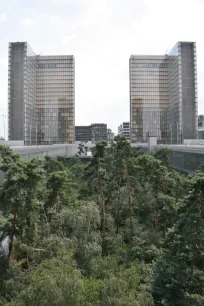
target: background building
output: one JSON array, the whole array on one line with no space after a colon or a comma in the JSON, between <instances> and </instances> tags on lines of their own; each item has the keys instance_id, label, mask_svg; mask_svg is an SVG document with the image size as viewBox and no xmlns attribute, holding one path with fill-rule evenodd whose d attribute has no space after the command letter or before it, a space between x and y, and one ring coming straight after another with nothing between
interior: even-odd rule
<instances>
[{"instance_id":1,"label":"background building","mask_svg":"<svg viewBox=\"0 0 204 306\"><path fill-rule=\"evenodd\" d=\"M90 141L93 143L95 143L103 140L107 141L108 140L108 136L107 124L101 123L95 123L88 126L76 126L75 129L75 140L78 141L85 142Z\"/></svg>"},{"instance_id":2,"label":"background building","mask_svg":"<svg viewBox=\"0 0 204 306\"><path fill-rule=\"evenodd\" d=\"M75 72L74 57L66 55L64 56L40 56L35 54L26 42L9 43L9 82L8 103L9 125L8 132L9 140L24 140L26 145L33 144L72 143L74 142L75 96Z\"/></svg>"},{"instance_id":3,"label":"background building","mask_svg":"<svg viewBox=\"0 0 204 306\"><path fill-rule=\"evenodd\" d=\"M128 122L123 122L118 128L118 135L123 136L127 139L129 140L130 138L130 123Z\"/></svg>"},{"instance_id":4,"label":"background building","mask_svg":"<svg viewBox=\"0 0 204 306\"><path fill-rule=\"evenodd\" d=\"M75 126L75 141L85 142L92 141L92 135L91 126Z\"/></svg>"},{"instance_id":5,"label":"background building","mask_svg":"<svg viewBox=\"0 0 204 306\"><path fill-rule=\"evenodd\" d=\"M204 115L199 115L198 118L198 130L200 128L204 128Z\"/></svg>"},{"instance_id":6,"label":"background building","mask_svg":"<svg viewBox=\"0 0 204 306\"><path fill-rule=\"evenodd\" d=\"M204 139L204 115L199 115L198 118L198 139Z\"/></svg>"},{"instance_id":7,"label":"background building","mask_svg":"<svg viewBox=\"0 0 204 306\"><path fill-rule=\"evenodd\" d=\"M108 142L113 141L115 137L115 135L112 131L111 129L107 129L107 138Z\"/></svg>"},{"instance_id":8,"label":"background building","mask_svg":"<svg viewBox=\"0 0 204 306\"><path fill-rule=\"evenodd\" d=\"M200 128L198 130L198 139L204 139L204 127Z\"/></svg>"},{"instance_id":9,"label":"background building","mask_svg":"<svg viewBox=\"0 0 204 306\"><path fill-rule=\"evenodd\" d=\"M182 143L184 139L192 139L197 137L197 96L196 51L196 45L192 42L178 42L168 55L160 56L137 56L132 55L129 62L130 68L130 112L131 142L147 142L148 137L157 137L158 143Z\"/></svg>"},{"instance_id":10,"label":"background building","mask_svg":"<svg viewBox=\"0 0 204 306\"><path fill-rule=\"evenodd\" d=\"M91 124L92 138L92 142L95 143L96 143L103 140L107 141L107 124L101 123L93 123L95 124Z\"/></svg>"}]
</instances>

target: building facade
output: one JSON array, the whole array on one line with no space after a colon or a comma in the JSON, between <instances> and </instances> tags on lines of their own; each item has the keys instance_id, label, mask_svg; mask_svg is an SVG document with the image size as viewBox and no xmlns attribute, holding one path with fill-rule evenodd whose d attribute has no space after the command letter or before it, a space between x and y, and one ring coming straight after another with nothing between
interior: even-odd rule
<instances>
[{"instance_id":1,"label":"building facade","mask_svg":"<svg viewBox=\"0 0 204 306\"><path fill-rule=\"evenodd\" d=\"M177 143L179 144L183 142L183 139L193 139L197 138L197 70L196 47L196 43L192 42L178 42L171 51L168 56L169 84L169 98L168 121L168 127L170 143Z\"/></svg>"},{"instance_id":2,"label":"building facade","mask_svg":"<svg viewBox=\"0 0 204 306\"><path fill-rule=\"evenodd\" d=\"M158 143L182 143L184 139L193 139L197 137L197 75L196 52L196 45L192 42L178 42L168 55L160 56L131 56L129 61L130 71L130 120L131 142L147 142L148 137L157 137Z\"/></svg>"},{"instance_id":3,"label":"building facade","mask_svg":"<svg viewBox=\"0 0 204 306\"><path fill-rule=\"evenodd\" d=\"M101 123L93 123L95 124L91 124L92 140L93 143L97 143L97 142L105 140L106 142L107 140L107 124Z\"/></svg>"},{"instance_id":4,"label":"building facade","mask_svg":"<svg viewBox=\"0 0 204 306\"><path fill-rule=\"evenodd\" d=\"M110 142L114 140L115 136L115 135L112 131L111 129L107 129L107 141Z\"/></svg>"},{"instance_id":5,"label":"building facade","mask_svg":"<svg viewBox=\"0 0 204 306\"><path fill-rule=\"evenodd\" d=\"M130 140L130 123L128 122L123 122L118 128L118 135L123 136L127 139Z\"/></svg>"},{"instance_id":6,"label":"building facade","mask_svg":"<svg viewBox=\"0 0 204 306\"><path fill-rule=\"evenodd\" d=\"M65 143L73 143L75 138L74 131L75 122L74 117L74 60L73 56L64 55L66 56L37 56L37 97L36 101L38 113L38 136L40 144Z\"/></svg>"},{"instance_id":7,"label":"building facade","mask_svg":"<svg viewBox=\"0 0 204 306\"><path fill-rule=\"evenodd\" d=\"M199 115L198 118L198 139L204 139L204 115Z\"/></svg>"},{"instance_id":8,"label":"building facade","mask_svg":"<svg viewBox=\"0 0 204 306\"><path fill-rule=\"evenodd\" d=\"M75 137L74 131L75 121L75 71L74 58L72 55L58 56L43 56L35 55L28 43L25 42L9 43L9 78L8 101L9 127L8 132L9 140L24 140L26 145L37 144L70 143L74 143Z\"/></svg>"},{"instance_id":9,"label":"building facade","mask_svg":"<svg viewBox=\"0 0 204 306\"><path fill-rule=\"evenodd\" d=\"M101 123L95 123L88 126L76 126L75 129L75 140L77 141L86 142L90 141L93 143L97 143L97 142L105 140L106 142L108 139L108 135L107 124Z\"/></svg>"},{"instance_id":10,"label":"building facade","mask_svg":"<svg viewBox=\"0 0 204 306\"><path fill-rule=\"evenodd\" d=\"M86 142L92 141L92 135L91 126L75 126L75 141Z\"/></svg>"},{"instance_id":11,"label":"building facade","mask_svg":"<svg viewBox=\"0 0 204 306\"><path fill-rule=\"evenodd\" d=\"M34 137L34 131L32 127L37 124L36 94L36 59L35 55L30 47L27 43L17 42L19 43L9 43L9 54L8 77L8 136L9 140L23 140L29 144Z\"/></svg>"},{"instance_id":12,"label":"building facade","mask_svg":"<svg viewBox=\"0 0 204 306\"><path fill-rule=\"evenodd\" d=\"M198 118L198 130L200 128L204 128L204 115L199 115Z\"/></svg>"},{"instance_id":13,"label":"building facade","mask_svg":"<svg viewBox=\"0 0 204 306\"><path fill-rule=\"evenodd\" d=\"M198 128L198 139L204 139L204 127L202 128Z\"/></svg>"}]
</instances>

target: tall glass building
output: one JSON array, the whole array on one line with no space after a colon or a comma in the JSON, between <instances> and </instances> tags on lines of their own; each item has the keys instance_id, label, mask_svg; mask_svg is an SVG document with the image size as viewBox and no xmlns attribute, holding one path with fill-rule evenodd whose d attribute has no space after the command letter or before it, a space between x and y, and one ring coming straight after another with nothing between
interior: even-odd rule
<instances>
[{"instance_id":1,"label":"tall glass building","mask_svg":"<svg viewBox=\"0 0 204 306\"><path fill-rule=\"evenodd\" d=\"M130 120L131 142L146 142L149 136L156 136L158 143L182 143L183 139L192 139L197 137L197 99L196 48L195 43L189 42L178 42L168 55L160 56L146 56L132 55L129 62L130 80Z\"/></svg>"},{"instance_id":2,"label":"tall glass building","mask_svg":"<svg viewBox=\"0 0 204 306\"><path fill-rule=\"evenodd\" d=\"M32 50L28 44L24 42L19 42L15 43L9 43L9 54L8 77L8 134L9 140L23 140L27 143L31 143L34 137L34 131L33 127L37 124L36 94L36 57Z\"/></svg>"},{"instance_id":3,"label":"tall glass building","mask_svg":"<svg viewBox=\"0 0 204 306\"><path fill-rule=\"evenodd\" d=\"M75 122L75 65L73 55L57 56L43 56L35 55L29 45L25 42L9 43L9 88L8 96L9 130L9 140L24 140L26 145L37 144L73 143L75 139L74 130Z\"/></svg>"},{"instance_id":4,"label":"tall glass building","mask_svg":"<svg viewBox=\"0 0 204 306\"><path fill-rule=\"evenodd\" d=\"M164 56L130 56L130 108L131 142L147 142L148 137L153 136L157 136L158 141L163 143L167 142L167 128L166 123L167 119L168 97L168 59Z\"/></svg>"},{"instance_id":5,"label":"tall glass building","mask_svg":"<svg viewBox=\"0 0 204 306\"><path fill-rule=\"evenodd\" d=\"M196 42L178 42L171 51L168 56L169 68L169 100L168 119L167 123L168 127L168 131L170 143L182 143L184 139L193 139L197 138L197 119L198 121L197 112L197 70L196 47Z\"/></svg>"},{"instance_id":6,"label":"tall glass building","mask_svg":"<svg viewBox=\"0 0 204 306\"><path fill-rule=\"evenodd\" d=\"M74 121L74 56L37 56L37 85L36 102L38 114L38 133L39 143L43 144L58 143L73 143L75 138L74 131L75 122Z\"/></svg>"}]
</instances>

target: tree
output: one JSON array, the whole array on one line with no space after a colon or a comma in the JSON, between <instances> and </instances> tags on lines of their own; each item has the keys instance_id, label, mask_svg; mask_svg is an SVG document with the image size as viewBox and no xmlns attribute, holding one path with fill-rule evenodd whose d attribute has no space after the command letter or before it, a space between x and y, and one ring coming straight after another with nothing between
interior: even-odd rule
<instances>
[{"instance_id":1,"label":"tree","mask_svg":"<svg viewBox=\"0 0 204 306\"><path fill-rule=\"evenodd\" d=\"M78 146L78 156L83 156L86 152L85 146L83 142L80 142Z\"/></svg>"},{"instance_id":2,"label":"tree","mask_svg":"<svg viewBox=\"0 0 204 306\"><path fill-rule=\"evenodd\" d=\"M80 272L76 269L75 264L69 253L43 262L41 264L37 269L30 270L28 274L24 276L21 281L25 283L21 285L23 289L18 292L17 296L4 305L17 306L32 306L36 305L51 306L58 306L56 305L65 306L70 305L81 306L83 302L83 291L84 293L83 279ZM13 287L13 281L12 281L6 285Z\"/></svg>"},{"instance_id":3,"label":"tree","mask_svg":"<svg viewBox=\"0 0 204 306\"><path fill-rule=\"evenodd\" d=\"M94 185L93 192L95 189L98 200L100 208L101 214L101 224L100 228L102 235L102 239L104 243L105 223L105 200L104 191L108 178L106 170L104 166L105 153L105 149L107 145L108 144L104 141L97 143L95 149L92 161L91 162L87 167L85 170L85 176L88 180L89 184L88 186L92 185L93 187Z\"/></svg>"},{"instance_id":4,"label":"tree","mask_svg":"<svg viewBox=\"0 0 204 306\"><path fill-rule=\"evenodd\" d=\"M154 292L158 300L162 301L164 305L203 305L204 289L204 266L203 262L204 246L204 205L203 201L204 183L204 177L203 173L198 173L193 179L189 186L188 196L187 194L184 199L179 201L178 206L177 214L179 217L168 234L165 243L166 251L163 257L159 258L156 264L154 272Z\"/></svg>"},{"instance_id":5,"label":"tree","mask_svg":"<svg viewBox=\"0 0 204 306\"><path fill-rule=\"evenodd\" d=\"M1 205L0 209L5 217L10 218L10 229L8 230L10 238L9 251L9 261L12 254L14 240L14 236L19 236L22 241L29 243L35 239L36 231L36 224L38 221L38 215L40 210L41 190L44 178L44 170L40 167L41 163L37 158L30 161L23 161L8 148L2 148L1 151L2 162L1 169L5 171L7 179L2 184L0 194Z\"/></svg>"},{"instance_id":6,"label":"tree","mask_svg":"<svg viewBox=\"0 0 204 306\"><path fill-rule=\"evenodd\" d=\"M168 168L169 168L171 156L172 156L172 151L170 149L166 148L163 148L157 151L153 154L155 158L161 161L162 161L163 165L167 167Z\"/></svg>"},{"instance_id":7,"label":"tree","mask_svg":"<svg viewBox=\"0 0 204 306\"><path fill-rule=\"evenodd\" d=\"M203 246L204 216L204 173L202 168L190 176L185 176L168 168L168 153L165 149L152 154L136 154L127 140L117 136L108 148L105 142L97 143L91 161L82 160L78 157L71 159L60 158L56 160L46 157L42 160L34 159L29 161L23 160L10 149L0 146L0 170L4 170L4 179L0 183L0 241L10 241L9 253L5 252L0 244L0 305L23 306L30 305L115 306L151 306L155 305L176 306L200 306L204 304Z\"/></svg>"},{"instance_id":8,"label":"tree","mask_svg":"<svg viewBox=\"0 0 204 306\"><path fill-rule=\"evenodd\" d=\"M48 172L49 174L57 171L62 171L64 170L64 166L62 162L59 160L55 160L53 159L49 156L45 156L44 162L43 163L43 167L47 174Z\"/></svg>"}]
</instances>

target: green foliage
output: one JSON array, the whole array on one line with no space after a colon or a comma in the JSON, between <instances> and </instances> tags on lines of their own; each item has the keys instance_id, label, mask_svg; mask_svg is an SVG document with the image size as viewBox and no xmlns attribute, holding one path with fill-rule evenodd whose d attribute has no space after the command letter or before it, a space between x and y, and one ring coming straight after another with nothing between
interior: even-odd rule
<instances>
[{"instance_id":1,"label":"green foliage","mask_svg":"<svg viewBox=\"0 0 204 306\"><path fill-rule=\"evenodd\" d=\"M178 202L177 213L180 217L175 221L174 225L169 232L166 239L166 251L163 257L159 258L155 268L154 281L154 289L157 296L161 297L164 301L165 305L193 305L201 305L203 304L197 301L202 301L204 294L204 266L203 262L204 246L204 210L203 203L204 181L204 176L202 173L198 173L191 182L188 194L183 199Z\"/></svg>"},{"instance_id":2,"label":"green foliage","mask_svg":"<svg viewBox=\"0 0 204 306\"><path fill-rule=\"evenodd\" d=\"M34 159L25 162L9 148L0 146L0 168L5 174L5 179L0 182L0 305L33 306L31 305L112 306L199 306L204 305L204 195L204 174L202 168L189 178L169 169L169 160L171 152L164 148L153 154L142 154L132 149L129 142L124 137L116 137L109 148L105 142L97 142L91 162L83 163L79 157L68 160L61 158L55 160L46 156L44 160ZM9 241L8 254L4 252L1 243L6 241L5 237ZM81 144L79 155L85 154L85 148Z\"/></svg>"},{"instance_id":3,"label":"green foliage","mask_svg":"<svg viewBox=\"0 0 204 306\"><path fill-rule=\"evenodd\" d=\"M62 171L64 167L63 163L62 162L58 160L54 160L49 156L45 156L44 163L43 162L43 167L47 173L52 173L58 171Z\"/></svg>"},{"instance_id":4,"label":"green foliage","mask_svg":"<svg viewBox=\"0 0 204 306\"><path fill-rule=\"evenodd\" d=\"M20 305L24 306L44 305L42 306L73 305L80 306L82 302L83 298L83 282L81 274L76 268L72 260L69 255L63 255L65 256L56 257L52 259L42 262L40 266L36 269L30 270L28 274L24 276L23 282L27 282L26 283L20 293L21 294L17 294L16 298L9 301L8 305L14 306ZM14 285L12 281L12 284L7 283L7 287Z\"/></svg>"},{"instance_id":5,"label":"green foliage","mask_svg":"<svg viewBox=\"0 0 204 306\"><path fill-rule=\"evenodd\" d=\"M159 150L154 153L154 157L157 159L161 160L164 166L168 167L169 169L170 159L172 155L172 151L170 149L166 148L163 148Z\"/></svg>"}]
</instances>

